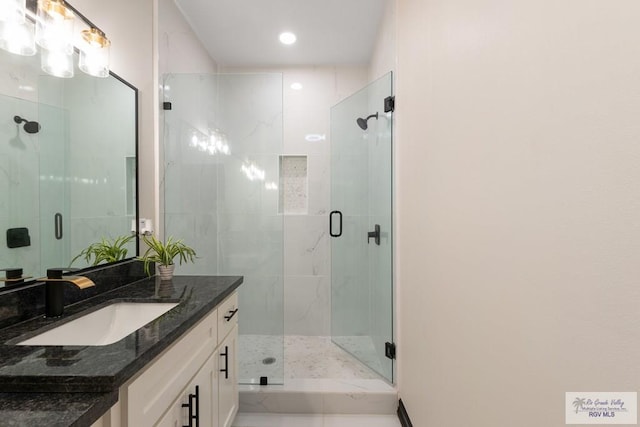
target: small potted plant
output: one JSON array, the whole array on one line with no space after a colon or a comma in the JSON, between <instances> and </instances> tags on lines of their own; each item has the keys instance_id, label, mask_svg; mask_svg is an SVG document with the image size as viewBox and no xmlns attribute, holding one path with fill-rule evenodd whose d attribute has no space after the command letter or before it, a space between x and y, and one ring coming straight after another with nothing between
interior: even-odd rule
<instances>
[{"instance_id":1,"label":"small potted plant","mask_svg":"<svg viewBox=\"0 0 640 427\"><path fill-rule=\"evenodd\" d=\"M132 240L135 238L135 235L131 235L127 236L119 236L113 239L113 240L102 237L100 242L94 243L81 251L77 256L73 258L69 265L72 265L78 258L84 258L88 265L99 265L97 264L119 261L127 257L128 250L125 246Z\"/></svg>"},{"instance_id":2,"label":"small potted plant","mask_svg":"<svg viewBox=\"0 0 640 427\"><path fill-rule=\"evenodd\" d=\"M142 238L148 247L144 254L141 258L144 262L144 268L146 273L150 276L150 263L155 262L158 266L159 277L163 280L170 280L173 276L175 265L173 260L177 257L181 265L184 262L194 262L196 255L195 250L187 245L181 240L176 240L170 236L163 242L158 239L154 235L149 236L143 235Z\"/></svg>"}]
</instances>

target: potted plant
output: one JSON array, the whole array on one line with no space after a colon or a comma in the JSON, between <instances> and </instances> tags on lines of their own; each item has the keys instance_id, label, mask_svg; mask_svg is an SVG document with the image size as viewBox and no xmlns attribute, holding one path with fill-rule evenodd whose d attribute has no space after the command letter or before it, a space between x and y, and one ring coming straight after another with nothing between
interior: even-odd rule
<instances>
[{"instance_id":1,"label":"potted plant","mask_svg":"<svg viewBox=\"0 0 640 427\"><path fill-rule=\"evenodd\" d=\"M131 235L127 236L119 236L113 239L113 240L102 237L100 242L94 243L90 245L73 258L69 265L72 265L78 258L84 258L88 265L97 265L106 262L106 263L119 261L127 257L128 250L125 246L132 240L135 238L135 235Z\"/></svg>"},{"instance_id":2,"label":"potted plant","mask_svg":"<svg viewBox=\"0 0 640 427\"><path fill-rule=\"evenodd\" d=\"M150 276L150 263L153 262L157 264L160 277L163 280L170 280L173 276L175 265L173 260L177 257L181 265L184 262L194 262L196 255L195 250L187 245L181 240L176 240L170 236L163 242L158 239L153 235L149 236L143 235L142 238L148 247L144 254L141 258L144 262L144 268L146 273Z\"/></svg>"}]
</instances>

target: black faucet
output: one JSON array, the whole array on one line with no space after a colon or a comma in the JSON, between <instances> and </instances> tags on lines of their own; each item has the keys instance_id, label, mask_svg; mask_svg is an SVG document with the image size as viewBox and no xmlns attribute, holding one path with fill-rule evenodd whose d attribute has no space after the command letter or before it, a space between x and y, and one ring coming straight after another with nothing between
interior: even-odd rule
<instances>
[{"instance_id":1,"label":"black faucet","mask_svg":"<svg viewBox=\"0 0 640 427\"><path fill-rule=\"evenodd\" d=\"M83 276L67 276L63 277L64 272L74 271L76 269L60 268L47 269L47 278L37 279L45 283L45 317L59 317L63 314L64 304L64 283L71 283L82 289L89 287L95 286L94 282L88 278Z\"/></svg>"}]
</instances>

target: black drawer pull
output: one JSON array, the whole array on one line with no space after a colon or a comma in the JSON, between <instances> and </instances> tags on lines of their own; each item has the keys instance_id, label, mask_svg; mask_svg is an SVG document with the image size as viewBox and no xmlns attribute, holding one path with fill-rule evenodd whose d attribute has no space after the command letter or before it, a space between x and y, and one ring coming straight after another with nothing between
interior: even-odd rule
<instances>
[{"instance_id":1,"label":"black drawer pull","mask_svg":"<svg viewBox=\"0 0 640 427\"><path fill-rule=\"evenodd\" d=\"M185 408L188 408L188 425L182 427L199 427L199 386L195 385L195 394L188 394L188 403L181 405ZM195 424L192 422L195 421Z\"/></svg>"},{"instance_id":2,"label":"black drawer pull","mask_svg":"<svg viewBox=\"0 0 640 427\"><path fill-rule=\"evenodd\" d=\"M226 366L222 369L220 369L220 372L224 372L225 374L225 379L228 379L228 373L229 375L228 368L228 361L229 363L228 356L228 346L225 346L225 351L224 353L220 353L220 357L224 357L225 359L224 366Z\"/></svg>"},{"instance_id":3,"label":"black drawer pull","mask_svg":"<svg viewBox=\"0 0 640 427\"><path fill-rule=\"evenodd\" d=\"M224 316L224 317L228 323L232 318L233 318L238 311L237 307L235 310L230 310L228 315Z\"/></svg>"}]
</instances>

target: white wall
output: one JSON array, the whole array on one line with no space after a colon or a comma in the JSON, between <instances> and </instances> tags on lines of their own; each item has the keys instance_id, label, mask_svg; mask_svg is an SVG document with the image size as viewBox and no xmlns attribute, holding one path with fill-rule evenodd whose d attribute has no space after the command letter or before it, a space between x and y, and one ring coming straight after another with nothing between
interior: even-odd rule
<instances>
[{"instance_id":1,"label":"white wall","mask_svg":"<svg viewBox=\"0 0 640 427\"><path fill-rule=\"evenodd\" d=\"M217 71L219 65L210 57L173 0L156 0L158 4L158 43L159 55L158 62L160 78L167 73L213 73Z\"/></svg>"},{"instance_id":2,"label":"white wall","mask_svg":"<svg viewBox=\"0 0 640 427\"><path fill-rule=\"evenodd\" d=\"M508 2L492 0L399 0L398 161L400 368L400 393L414 424L423 427L518 427L563 426L565 391L637 391L640 371L638 260L640 256L640 119L640 3L629 0L610 2L585 0Z\"/></svg>"},{"instance_id":3,"label":"white wall","mask_svg":"<svg viewBox=\"0 0 640 427\"><path fill-rule=\"evenodd\" d=\"M390 71L395 71L397 66L396 27L396 0L386 0L384 7L385 7L381 21L379 25L376 41L369 66L369 81L373 81L381 77Z\"/></svg>"}]
</instances>

